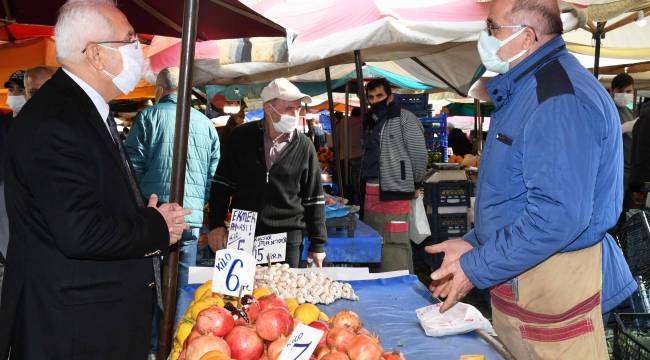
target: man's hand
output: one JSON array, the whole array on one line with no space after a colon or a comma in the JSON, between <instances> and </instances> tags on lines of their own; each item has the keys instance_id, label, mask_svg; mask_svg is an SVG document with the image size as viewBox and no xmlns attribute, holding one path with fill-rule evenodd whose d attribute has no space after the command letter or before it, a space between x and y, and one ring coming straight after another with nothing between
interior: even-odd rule
<instances>
[{"instance_id":1,"label":"man's hand","mask_svg":"<svg viewBox=\"0 0 650 360\"><path fill-rule=\"evenodd\" d=\"M458 260L463 254L471 250L473 246L464 240L460 239L451 239L438 244L425 247L425 252L433 254L442 252L445 254L441 268L441 269ZM443 276L433 280L433 273L432 276L432 281L429 288L435 298L436 297L448 298L452 288L453 278L451 275Z\"/></svg>"},{"instance_id":2,"label":"man's hand","mask_svg":"<svg viewBox=\"0 0 650 360\"><path fill-rule=\"evenodd\" d=\"M208 244L212 250L215 252L222 249L225 249L227 244L227 231L225 227L217 227L209 232L208 237Z\"/></svg>"},{"instance_id":3,"label":"man's hand","mask_svg":"<svg viewBox=\"0 0 650 360\"><path fill-rule=\"evenodd\" d=\"M155 209L163 216L168 228L170 240L170 245L174 244L181 238L183 231L189 228L189 225L184 222L184 216L192 214L192 209L183 208L175 203L167 203L157 207L158 199L157 194L152 194L149 199L148 206Z\"/></svg>"},{"instance_id":4,"label":"man's hand","mask_svg":"<svg viewBox=\"0 0 650 360\"><path fill-rule=\"evenodd\" d=\"M313 260L317 267L321 268L323 265L324 260L326 256L326 252L309 252L307 257Z\"/></svg>"},{"instance_id":5,"label":"man's hand","mask_svg":"<svg viewBox=\"0 0 650 360\"><path fill-rule=\"evenodd\" d=\"M449 309L469 293L474 286L469 280L460 266L460 261L456 259L431 274L432 281L439 281L447 278L445 289L447 289L448 293L444 302L439 312L443 313Z\"/></svg>"}]
</instances>

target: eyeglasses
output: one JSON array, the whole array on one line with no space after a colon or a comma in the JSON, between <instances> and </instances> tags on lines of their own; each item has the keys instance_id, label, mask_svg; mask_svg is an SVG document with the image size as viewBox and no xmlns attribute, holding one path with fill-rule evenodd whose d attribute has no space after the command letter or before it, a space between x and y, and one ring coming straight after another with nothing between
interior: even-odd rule
<instances>
[{"instance_id":1,"label":"eyeglasses","mask_svg":"<svg viewBox=\"0 0 650 360\"><path fill-rule=\"evenodd\" d=\"M490 19L486 19L486 29L489 35L491 36L495 36L495 32L503 28L511 28L515 29L528 28L532 30L534 32L535 36L535 41L538 41L537 37L537 33L533 27L528 25L523 24L517 25L499 25L494 22Z\"/></svg>"},{"instance_id":2,"label":"eyeglasses","mask_svg":"<svg viewBox=\"0 0 650 360\"><path fill-rule=\"evenodd\" d=\"M140 47L139 42L137 38L127 41L106 41L96 42L92 42L92 44L102 45L103 44L122 44L126 45L128 44L132 44L134 45L136 49ZM87 47L82 50L82 53L86 53Z\"/></svg>"}]
</instances>

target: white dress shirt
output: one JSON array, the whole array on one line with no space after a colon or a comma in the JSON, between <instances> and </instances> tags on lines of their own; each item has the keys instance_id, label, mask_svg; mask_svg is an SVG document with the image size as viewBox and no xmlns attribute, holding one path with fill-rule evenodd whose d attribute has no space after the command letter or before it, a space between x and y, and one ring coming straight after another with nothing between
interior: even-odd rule
<instances>
[{"instance_id":1,"label":"white dress shirt","mask_svg":"<svg viewBox=\"0 0 650 360\"><path fill-rule=\"evenodd\" d=\"M101 117L106 127L109 132L110 137L110 132L109 127L106 121L110 111L109 106L101 95L93 88L87 83L83 80L66 69L64 67L63 70L77 85L79 85L91 100L95 106Z\"/></svg>"}]
</instances>

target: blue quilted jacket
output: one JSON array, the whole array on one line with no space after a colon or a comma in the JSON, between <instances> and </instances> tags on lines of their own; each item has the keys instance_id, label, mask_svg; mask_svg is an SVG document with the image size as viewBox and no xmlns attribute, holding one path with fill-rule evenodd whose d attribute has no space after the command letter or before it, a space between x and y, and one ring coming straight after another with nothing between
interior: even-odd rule
<instances>
[{"instance_id":1,"label":"blue quilted jacket","mask_svg":"<svg viewBox=\"0 0 650 360\"><path fill-rule=\"evenodd\" d=\"M171 180L174 135L175 129L177 96L172 94L162 98L157 105L146 109L139 113L133 125L126 141L126 148L134 169L137 180L143 195L147 197L154 193L159 196L159 200L165 202L169 201ZM217 133L209 119L199 111L192 109L190 116L190 127L189 131L187 165L186 170L183 207L193 209L193 213L186 218L186 222L193 227L200 227L203 222L203 212L204 204L208 201L211 182L220 157L220 145Z\"/></svg>"}]
</instances>

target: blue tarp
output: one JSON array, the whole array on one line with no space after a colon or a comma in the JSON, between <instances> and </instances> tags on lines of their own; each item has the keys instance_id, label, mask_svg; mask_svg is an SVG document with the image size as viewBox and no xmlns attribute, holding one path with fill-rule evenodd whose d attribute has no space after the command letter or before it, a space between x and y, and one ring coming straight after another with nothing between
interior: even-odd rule
<instances>
[{"instance_id":1,"label":"blue tarp","mask_svg":"<svg viewBox=\"0 0 650 360\"><path fill-rule=\"evenodd\" d=\"M403 352L408 360L429 360L433 359L456 360L462 355L473 354L480 354L485 355L486 360L499 360L503 358L475 333L437 338L426 336L419 324L415 311L418 308L430 305L437 302L415 276L410 275L395 278L374 280L356 281L350 282L360 299L359 301L338 300L331 305L317 305L331 317L340 310L351 309L360 315L366 328L379 335L382 345L386 351L395 349ZM180 292L178 312L183 313L193 298L193 294L198 285L188 285Z\"/></svg>"},{"instance_id":2,"label":"blue tarp","mask_svg":"<svg viewBox=\"0 0 650 360\"><path fill-rule=\"evenodd\" d=\"M381 261L381 238L377 232L368 225L358 220L355 230L355 236L352 238L347 237L347 232L343 230L331 236L328 230L328 240L325 246L325 251L327 255L325 261L336 263L377 263ZM303 242L304 246L302 257L303 262L307 260L307 254L310 242L306 237Z\"/></svg>"}]
</instances>

